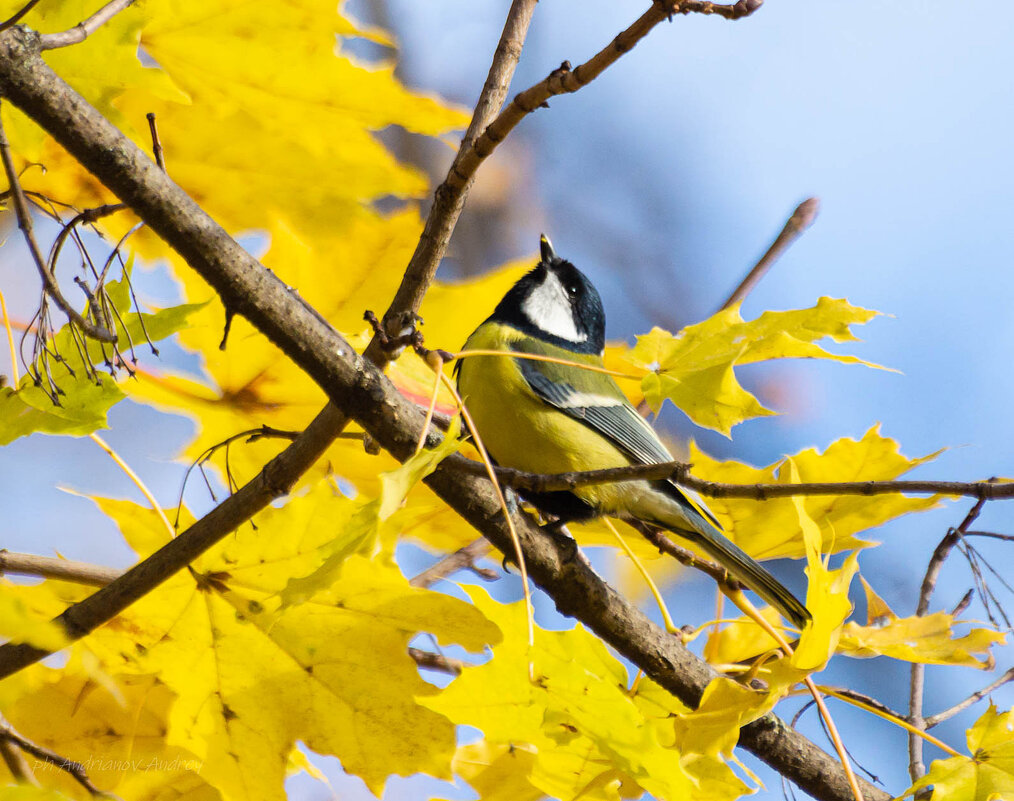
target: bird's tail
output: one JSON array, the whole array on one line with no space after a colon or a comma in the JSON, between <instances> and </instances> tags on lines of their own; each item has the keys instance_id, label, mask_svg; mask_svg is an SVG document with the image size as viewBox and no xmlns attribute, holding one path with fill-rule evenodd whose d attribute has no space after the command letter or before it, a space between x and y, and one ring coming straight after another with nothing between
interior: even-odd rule
<instances>
[{"instance_id":1,"label":"bird's tail","mask_svg":"<svg viewBox=\"0 0 1014 801\"><path fill-rule=\"evenodd\" d=\"M762 566L725 536L721 531L681 497L676 521L672 520L674 509L669 505L673 499L667 497L666 510L655 507L652 522L659 527L670 530L697 545L729 572L731 576L746 586L774 607L797 627L801 629L812 619L808 610L796 597ZM641 516L642 522L647 516Z\"/></svg>"},{"instance_id":2,"label":"bird's tail","mask_svg":"<svg viewBox=\"0 0 1014 801\"><path fill-rule=\"evenodd\" d=\"M798 628L802 629L811 618L809 611L796 597L769 572L756 561L722 534L708 525L705 531L696 531L691 534L684 532L676 532L698 545L711 557L725 568L731 575L774 607Z\"/></svg>"}]
</instances>

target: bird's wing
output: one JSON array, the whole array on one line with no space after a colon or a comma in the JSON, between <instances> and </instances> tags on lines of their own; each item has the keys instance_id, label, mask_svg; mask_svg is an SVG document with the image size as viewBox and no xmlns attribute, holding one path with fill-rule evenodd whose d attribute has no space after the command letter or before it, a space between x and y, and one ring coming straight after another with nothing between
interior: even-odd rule
<instances>
[{"instance_id":1,"label":"bird's wing","mask_svg":"<svg viewBox=\"0 0 1014 801\"><path fill-rule=\"evenodd\" d=\"M516 359L522 374L531 389L539 398L606 437L627 454L634 463L654 464L672 461L672 457L648 422L641 417L610 378L607 394L594 393L577 388L570 383L550 379L543 372L538 361L523 359ZM695 493L669 481L670 492L721 531L721 525ZM567 368L580 374L579 368Z\"/></svg>"}]
</instances>

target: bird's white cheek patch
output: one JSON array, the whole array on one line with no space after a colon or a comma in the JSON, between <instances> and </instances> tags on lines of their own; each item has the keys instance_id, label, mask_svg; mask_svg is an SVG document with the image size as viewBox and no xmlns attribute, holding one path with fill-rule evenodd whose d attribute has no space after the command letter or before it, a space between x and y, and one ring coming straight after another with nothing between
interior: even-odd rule
<instances>
[{"instance_id":1,"label":"bird's white cheek patch","mask_svg":"<svg viewBox=\"0 0 1014 801\"><path fill-rule=\"evenodd\" d=\"M549 334L570 342L580 343L587 340L587 335L579 332L574 321L570 302L562 285L556 275L549 271L542 284L532 291L522 304L522 311L532 324Z\"/></svg>"}]
</instances>

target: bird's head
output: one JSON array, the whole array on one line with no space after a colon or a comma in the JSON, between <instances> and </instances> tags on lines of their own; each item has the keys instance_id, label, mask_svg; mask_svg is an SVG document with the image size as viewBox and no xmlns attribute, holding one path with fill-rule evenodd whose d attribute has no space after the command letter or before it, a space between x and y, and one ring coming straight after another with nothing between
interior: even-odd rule
<instances>
[{"instance_id":1,"label":"bird's head","mask_svg":"<svg viewBox=\"0 0 1014 801\"><path fill-rule=\"evenodd\" d=\"M600 295L588 278L570 262L557 256L548 238L543 235L541 239L541 261L511 288L498 305L491 319L514 326L528 334L580 353L602 353L604 346L605 318Z\"/></svg>"}]
</instances>

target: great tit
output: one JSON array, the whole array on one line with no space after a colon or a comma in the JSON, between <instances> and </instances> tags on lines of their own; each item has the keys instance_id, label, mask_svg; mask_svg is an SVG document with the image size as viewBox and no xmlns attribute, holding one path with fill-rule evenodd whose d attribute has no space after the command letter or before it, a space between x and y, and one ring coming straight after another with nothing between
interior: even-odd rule
<instances>
[{"instance_id":1,"label":"great tit","mask_svg":"<svg viewBox=\"0 0 1014 801\"><path fill-rule=\"evenodd\" d=\"M456 362L458 388L491 457L501 465L543 475L673 461L671 455L651 427L633 407L610 375L544 361L494 356L472 356ZM464 348L544 355L599 367L603 365L605 318L600 295L584 273L555 253L547 237L541 237L541 261L509 290L489 317L469 337ZM764 568L724 536L719 522L696 494L669 481L637 481L578 487L574 490L524 494L531 505L563 522L585 520L604 515L664 528L692 542L801 629L811 617L806 608Z\"/></svg>"}]
</instances>

